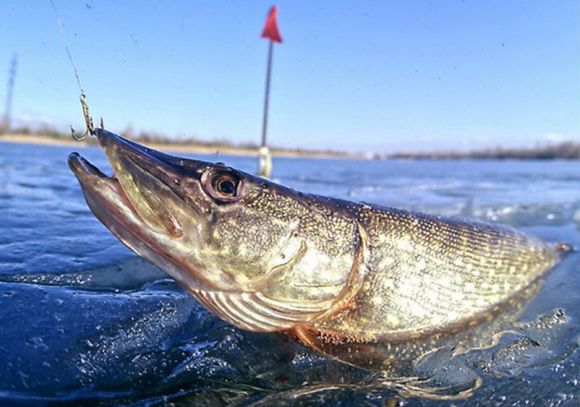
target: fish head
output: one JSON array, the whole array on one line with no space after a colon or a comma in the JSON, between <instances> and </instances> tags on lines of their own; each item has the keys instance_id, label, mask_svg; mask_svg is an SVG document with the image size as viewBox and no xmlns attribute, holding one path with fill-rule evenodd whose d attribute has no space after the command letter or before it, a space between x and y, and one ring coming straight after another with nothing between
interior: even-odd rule
<instances>
[{"instance_id":1,"label":"fish head","mask_svg":"<svg viewBox=\"0 0 580 407\"><path fill-rule=\"evenodd\" d=\"M130 248L168 273L217 316L243 329L254 331L275 331L287 329L328 312L345 294L358 247L352 223L347 216L334 216L332 222L339 222L346 234L344 238L320 236L316 229L317 222L323 222L327 214L320 208L314 208L308 197L262 178L256 177L225 165L171 156L140 145L102 129L96 129L96 136L111 165L114 175L109 177L75 152L69 156L69 165L79 181L88 205L99 220L117 237Z\"/></svg>"}]
</instances>

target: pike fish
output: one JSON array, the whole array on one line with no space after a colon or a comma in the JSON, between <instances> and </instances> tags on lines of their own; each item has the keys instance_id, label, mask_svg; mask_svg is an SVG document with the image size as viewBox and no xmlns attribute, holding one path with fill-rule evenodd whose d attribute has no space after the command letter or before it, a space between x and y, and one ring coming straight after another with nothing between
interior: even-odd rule
<instances>
[{"instance_id":1,"label":"pike fish","mask_svg":"<svg viewBox=\"0 0 580 407\"><path fill-rule=\"evenodd\" d=\"M216 316L244 330L259 332L287 332L311 347L328 353L337 347L361 349L370 344L402 344L446 335L484 323L518 298L532 291L545 274L556 265L570 247L564 244L550 244L506 226L434 216L396 209L302 193L225 165L175 157L137 144L103 129L95 129L95 133L115 173L109 177L75 152L69 156L69 165L79 182L88 205L99 220L128 247L166 272Z\"/></svg>"}]
</instances>

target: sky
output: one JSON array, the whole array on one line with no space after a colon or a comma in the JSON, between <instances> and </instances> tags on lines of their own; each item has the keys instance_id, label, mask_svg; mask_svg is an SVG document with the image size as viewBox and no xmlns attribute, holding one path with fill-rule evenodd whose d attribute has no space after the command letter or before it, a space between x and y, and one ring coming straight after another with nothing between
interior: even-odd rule
<instances>
[{"instance_id":1,"label":"sky","mask_svg":"<svg viewBox=\"0 0 580 407\"><path fill-rule=\"evenodd\" d=\"M275 46L268 136L270 144L278 146L363 151L469 150L497 146L528 146L564 140L580 141L580 0L391 1L278 0L278 23L285 42ZM227 139L237 143L260 142L266 62L268 43L260 35L271 1L252 1L54 0L64 27L68 43L95 118L102 117L108 130L120 132L128 128L159 132L177 138L194 137L205 140ZM18 123L49 123L64 130L71 125L83 129L78 90L50 0L3 0L0 4L0 104L5 100L9 64L14 52L19 56L13 103L13 118Z\"/></svg>"}]
</instances>

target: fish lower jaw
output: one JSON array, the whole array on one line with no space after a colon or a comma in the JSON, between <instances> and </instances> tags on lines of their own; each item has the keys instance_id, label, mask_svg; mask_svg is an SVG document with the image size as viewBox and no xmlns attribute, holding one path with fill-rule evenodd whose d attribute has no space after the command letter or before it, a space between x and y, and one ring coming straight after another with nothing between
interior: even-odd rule
<instances>
[{"instance_id":1,"label":"fish lower jaw","mask_svg":"<svg viewBox=\"0 0 580 407\"><path fill-rule=\"evenodd\" d=\"M131 201L128 197L114 171L110 177L101 171L101 170L86 159L77 153L71 153L68 159L69 166L79 182L85 195L99 196L99 198L107 207L116 206L124 207L130 214L141 220Z\"/></svg>"}]
</instances>

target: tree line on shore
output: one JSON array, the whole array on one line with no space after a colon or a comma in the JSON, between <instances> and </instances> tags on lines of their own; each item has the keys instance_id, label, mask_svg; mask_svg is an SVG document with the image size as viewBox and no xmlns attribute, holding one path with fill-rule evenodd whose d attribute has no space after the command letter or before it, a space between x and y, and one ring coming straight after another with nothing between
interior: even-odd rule
<instances>
[{"instance_id":1,"label":"tree line on shore","mask_svg":"<svg viewBox=\"0 0 580 407\"><path fill-rule=\"evenodd\" d=\"M171 145L178 146L222 149L241 150L258 150L259 147L257 143L248 142L234 143L226 139L202 140L191 136L177 137L171 137L163 133L148 131L143 131L135 132L130 126L118 134L135 141L145 144ZM62 140L71 138L71 133L62 131L50 126L45 125L38 128L34 128L23 126L12 128L9 132L5 131L3 133L37 136L42 136ZM292 153L298 155L314 155L349 158L358 158L359 155L343 151L339 151L328 149L309 149L299 148L273 147L269 147L273 153ZM96 144L97 140L89 137L86 141L91 144Z\"/></svg>"},{"instance_id":2,"label":"tree line on shore","mask_svg":"<svg viewBox=\"0 0 580 407\"><path fill-rule=\"evenodd\" d=\"M314 149L271 147L272 153L290 153L307 156L326 156L339 158L368 159L416 159L421 160L456 159L507 159L524 160L528 159L545 160L558 159L573 160L580 159L580 142L570 141L564 141L557 143L550 143L529 148L506 148L498 147L479 150L467 151L409 152L388 153L384 152L374 153L356 153L326 149ZM119 133L123 136L144 144L155 144L207 148L239 150L258 150L258 144L250 142L234 143L227 139L209 140L203 140L189 136L185 137L173 137L157 132L146 131L134 132L133 128L129 127ZM58 139L70 139L71 134L59 130L50 126L45 125L38 128L32 128L25 126L11 129L10 133L35 136L43 136ZM96 140L89 137L88 142L96 144Z\"/></svg>"},{"instance_id":3,"label":"tree line on shore","mask_svg":"<svg viewBox=\"0 0 580 407\"><path fill-rule=\"evenodd\" d=\"M464 152L451 151L437 152L416 152L388 154L379 158L404 159L498 159L500 160L505 159L528 160L526 159L547 160L558 159L573 160L580 159L580 142L564 141L564 142L541 145L531 148L504 148L500 147Z\"/></svg>"}]
</instances>

